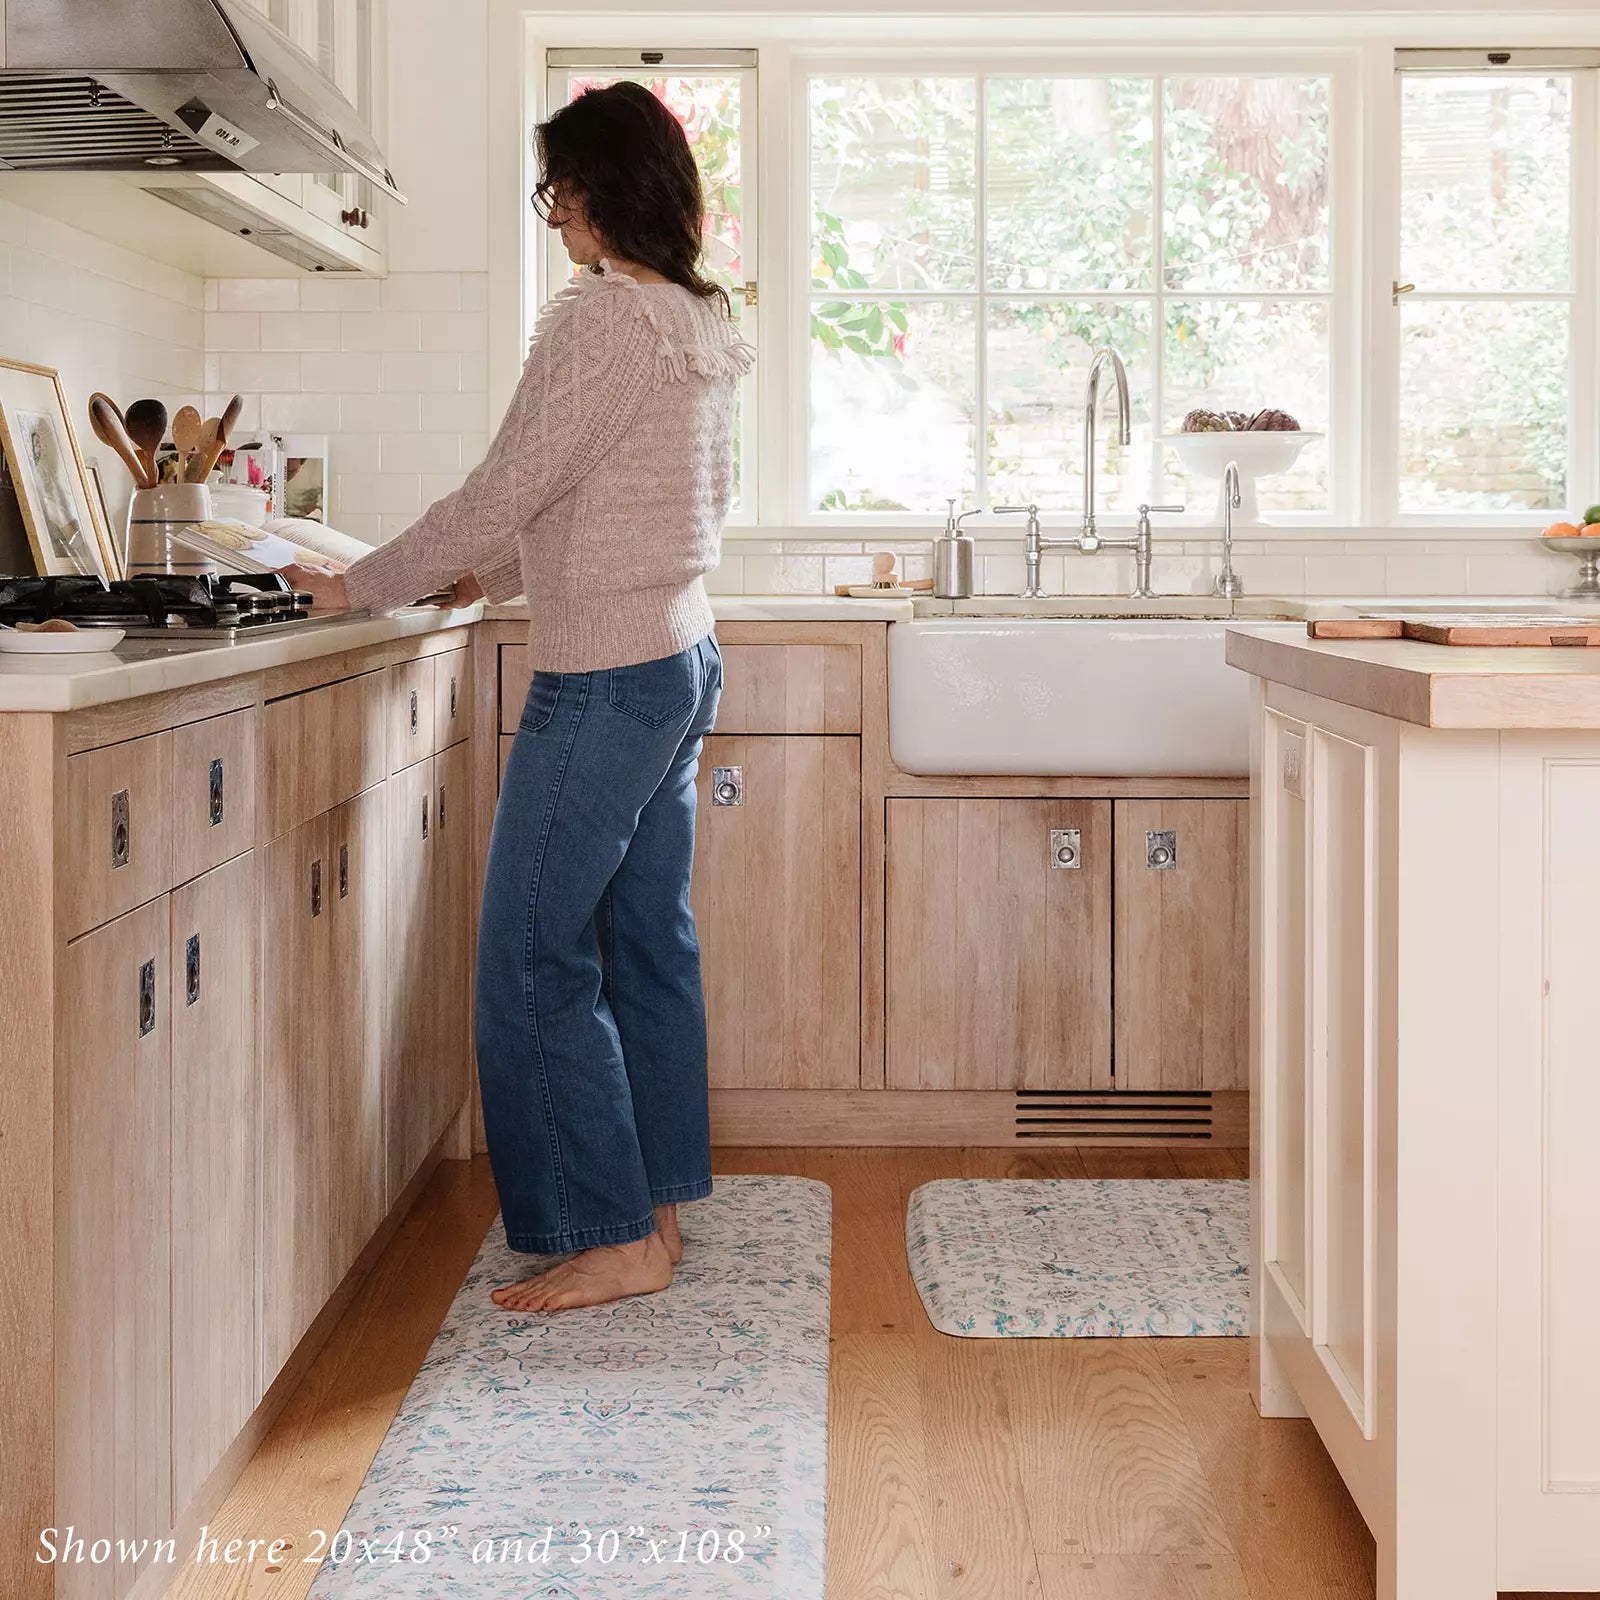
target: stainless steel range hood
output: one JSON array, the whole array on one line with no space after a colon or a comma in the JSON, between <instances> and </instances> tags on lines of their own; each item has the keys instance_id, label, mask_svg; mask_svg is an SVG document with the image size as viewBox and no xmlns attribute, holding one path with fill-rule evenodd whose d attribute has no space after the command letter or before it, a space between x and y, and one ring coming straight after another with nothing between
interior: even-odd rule
<instances>
[{"instance_id":1,"label":"stainless steel range hood","mask_svg":"<svg viewBox=\"0 0 1600 1600\"><path fill-rule=\"evenodd\" d=\"M0 170L117 172L153 168L288 174L342 172L358 175L403 202L377 143L346 98L309 56L242 0L3 0L4 56L0 63Z\"/></svg>"}]
</instances>

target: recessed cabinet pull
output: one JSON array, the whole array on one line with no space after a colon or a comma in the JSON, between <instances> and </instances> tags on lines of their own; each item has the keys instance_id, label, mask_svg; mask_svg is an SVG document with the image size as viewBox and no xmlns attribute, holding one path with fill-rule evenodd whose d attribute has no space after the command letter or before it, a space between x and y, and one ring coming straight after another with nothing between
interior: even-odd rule
<instances>
[{"instance_id":1,"label":"recessed cabinet pull","mask_svg":"<svg viewBox=\"0 0 1600 1600\"><path fill-rule=\"evenodd\" d=\"M421 818L421 836L425 841L429 835L429 806L430 796L425 792L422 797Z\"/></svg>"},{"instance_id":2,"label":"recessed cabinet pull","mask_svg":"<svg viewBox=\"0 0 1600 1600\"><path fill-rule=\"evenodd\" d=\"M1146 830L1146 849L1147 869L1157 871L1176 870L1177 864L1176 833L1170 830Z\"/></svg>"},{"instance_id":3,"label":"recessed cabinet pull","mask_svg":"<svg viewBox=\"0 0 1600 1600\"><path fill-rule=\"evenodd\" d=\"M444 831L446 824L445 793L445 786L441 784L438 791L437 808L437 826L440 833Z\"/></svg>"},{"instance_id":4,"label":"recessed cabinet pull","mask_svg":"<svg viewBox=\"0 0 1600 1600\"><path fill-rule=\"evenodd\" d=\"M198 1000L200 995L200 939L198 933L188 936L185 948L185 1004L192 1007Z\"/></svg>"},{"instance_id":5,"label":"recessed cabinet pull","mask_svg":"<svg viewBox=\"0 0 1600 1600\"><path fill-rule=\"evenodd\" d=\"M124 867L129 863L131 846L130 798L128 789L121 789L111 796L111 828L110 832L111 864L113 869Z\"/></svg>"},{"instance_id":6,"label":"recessed cabinet pull","mask_svg":"<svg viewBox=\"0 0 1600 1600\"><path fill-rule=\"evenodd\" d=\"M156 1021L155 962L153 958L140 965L139 974L138 1023L140 1037L146 1036L153 1031Z\"/></svg>"},{"instance_id":7,"label":"recessed cabinet pull","mask_svg":"<svg viewBox=\"0 0 1600 1600\"><path fill-rule=\"evenodd\" d=\"M348 897L349 885L349 854L347 842L340 844L338 872L339 895L341 899Z\"/></svg>"},{"instance_id":8,"label":"recessed cabinet pull","mask_svg":"<svg viewBox=\"0 0 1600 1600\"><path fill-rule=\"evenodd\" d=\"M1051 870L1081 870L1081 829L1052 829L1050 835Z\"/></svg>"},{"instance_id":9,"label":"recessed cabinet pull","mask_svg":"<svg viewBox=\"0 0 1600 1600\"><path fill-rule=\"evenodd\" d=\"M409 706L410 731L413 737L419 732L419 697L417 689L412 689L410 693Z\"/></svg>"},{"instance_id":10,"label":"recessed cabinet pull","mask_svg":"<svg viewBox=\"0 0 1600 1600\"><path fill-rule=\"evenodd\" d=\"M452 674L449 685L449 715L452 720L457 716L457 678Z\"/></svg>"},{"instance_id":11,"label":"recessed cabinet pull","mask_svg":"<svg viewBox=\"0 0 1600 1600\"><path fill-rule=\"evenodd\" d=\"M224 766L222 758L215 758L210 762L209 773L209 822L212 827L220 825L224 818Z\"/></svg>"},{"instance_id":12,"label":"recessed cabinet pull","mask_svg":"<svg viewBox=\"0 0 1600 1600\"><path fill-rule=\"evenodd\" d=\"M318 858L311 863L310 890L311 914L313 918L321 916L323 902L322 891L322 860Z\"/></svg>"},{"instance_id":13,"label":"recessed cabinet pull","mask_svg":"<svg viewBox=\"0 0 1600 1600\"><path fill-rule=\"evenodd\" d=\"M742 766L719 766L713 768L711 802L714 807L734 807L743 805L743 783Z\"/></svg>"}]
</instances>

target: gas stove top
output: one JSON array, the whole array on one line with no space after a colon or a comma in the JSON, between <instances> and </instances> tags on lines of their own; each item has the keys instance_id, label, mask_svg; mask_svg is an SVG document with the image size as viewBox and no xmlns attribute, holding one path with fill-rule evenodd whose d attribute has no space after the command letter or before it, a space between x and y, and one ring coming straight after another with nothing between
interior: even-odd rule
<instances>
[{"instance_id":1,"label":"gas stove top","mask_svg":"<svg viewBox=\"0 0 1600 1600\"><path fill-rule=\"evenodd\" d=\"M76 576L0 578L0 624L65 618L80 627L119 627L131 638L233 639L248 631L285 629L311 625L311 595L292 589L278 573L205 577L185 575L143 576L102 585L97 578Z\"/></svg>"}]
</instances>

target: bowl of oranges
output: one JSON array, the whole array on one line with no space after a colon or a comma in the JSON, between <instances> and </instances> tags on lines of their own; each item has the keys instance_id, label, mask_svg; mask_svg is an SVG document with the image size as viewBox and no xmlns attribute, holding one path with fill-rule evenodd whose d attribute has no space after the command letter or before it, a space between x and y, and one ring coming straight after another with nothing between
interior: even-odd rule
<instances>
[{"instance_id":1,"label":"bowl of oranges","mask_svg":"<svg viewBox=\"0 0 1600 1600\"><path fill-rule=\"evenodd\" d=\"M1545 547L1579 560L1580 568L1576 582L1560 592L1562 598L1585 598L1600 599L1600 503L1587 508L1581 522L1557 521L1544 530L1543 541Z\"/></svg>"}]
</instances>

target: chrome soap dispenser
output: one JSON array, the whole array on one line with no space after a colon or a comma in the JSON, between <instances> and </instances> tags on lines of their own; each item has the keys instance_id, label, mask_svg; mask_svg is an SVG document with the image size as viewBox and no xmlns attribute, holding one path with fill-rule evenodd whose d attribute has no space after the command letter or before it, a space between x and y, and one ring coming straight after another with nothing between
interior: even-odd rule
<instances>
[{"instance_id":1,"label":"chrome soap dispenser","mask_svg":"<svg viewBox=\"0 0 1600 1600\"><path fill-rule=\"evenodd\" d=\"M953 599L971 598L973 592L974 540L962 530L961 523L967 518L978 514L977 509L955 514L956 499L952 496L948 501L947 523L942 533L934 542L933 593L936 598Z\"/></svg>"}]
</instances>

